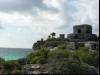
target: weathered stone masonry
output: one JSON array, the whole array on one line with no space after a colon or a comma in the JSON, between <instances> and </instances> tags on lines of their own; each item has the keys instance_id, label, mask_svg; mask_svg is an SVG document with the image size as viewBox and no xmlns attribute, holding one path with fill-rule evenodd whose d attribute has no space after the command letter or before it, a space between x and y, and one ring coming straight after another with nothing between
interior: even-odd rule
<instances>
[{"instance_id":1,"label":"weathered stone masonry","mask_svg":"<svg viewBox=\"0 0 100 75\"><path fill-rule=\"evenodd\" d=\"M67 38L70 42L70 44L69 44L72 49L75 49L81 47L86 47L92 49L99 49L99 41L97 41L97 35L96 34L92 34L92 26L87 24L82 24L84 25L77 25L73 27L73 33L72 34L68 34L67 37Z\"/></svg>"}]
</instances>

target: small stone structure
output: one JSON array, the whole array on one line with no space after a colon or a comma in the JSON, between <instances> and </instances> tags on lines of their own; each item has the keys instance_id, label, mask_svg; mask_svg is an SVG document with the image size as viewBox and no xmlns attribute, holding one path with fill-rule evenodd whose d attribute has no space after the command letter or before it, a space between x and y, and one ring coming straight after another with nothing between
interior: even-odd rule
<instances>
[{"instance_id":1,"label":"small stone structure","mask_svg":"<svg viewBox=\"0 0 100 75\"><path fill-rule=\"evenodd\" d=\"M86 47L94 50L95 49L99 49L99 42L97 40L97 35L96 34L92 34L92 26L87 24L82 24L84 25L77 25L73 27L73 32L74 33L70 34L67 35L67 39L70 41L69 46L70 47L73 49L75 49L81 47Z\"/></svg>"},{"instance_id":2,"label":"small stone structure","mask_svg":"<svg viewBox=\"0 0 100 75\"><path fill-rule=\"evenodd\" d=\"M60 34L60 38L59 36L60 39L65 39L65 34Z\"/></svg>"}]
</instances>

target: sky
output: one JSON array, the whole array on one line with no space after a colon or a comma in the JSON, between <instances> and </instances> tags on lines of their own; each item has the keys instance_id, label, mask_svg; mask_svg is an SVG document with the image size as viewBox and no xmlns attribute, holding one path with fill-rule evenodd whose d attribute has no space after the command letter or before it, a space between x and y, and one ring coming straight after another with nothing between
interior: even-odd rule
<instances>
[{"instance_id":1,"label":"sky","mask_svg":"<svg viewBox=\"0 0 100 75\"><path fill-rule=\"evenodd\" d=\"M54 32L58 34L56 35L63 33L67 35L68 34L73 32L73 26L76 25L85 24L89 24L93 26L93 33L94 33L98 35L99 33L99 0L0 0L0 47L4 47L19 48L31 48L33 44L33 43L42 38L47 38L48 35L52 32Z\"/></svg>"}]
</instances>

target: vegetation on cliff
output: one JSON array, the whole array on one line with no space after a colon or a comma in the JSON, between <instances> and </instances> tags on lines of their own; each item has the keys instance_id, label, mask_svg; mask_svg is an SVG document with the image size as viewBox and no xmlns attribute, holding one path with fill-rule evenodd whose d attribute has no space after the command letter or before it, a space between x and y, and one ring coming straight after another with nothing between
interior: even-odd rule
<instances>
[{"instance_id":1,"label":"vegetation on cliff","mask_svg":"<svg viewBox=\"0 0 100 75\"><path fill-rule=\"evenodd\" d=\"M51 51L47 49L40 49L40 50L30 54L27 58L28 60L27 59L28 64L48 64L48 67L46 67L50 74L95 74L97 73L96 68L97 66L98 68L99 60L98 62L99 58L99 53L96 51L88 51L90 50L83 48L78 49L80 50L72 51L64 49L64 48L63 46L61 50L61 46L60 48L56 49L52 51Z\"/></svg>"},{"instance_id":2,"label":"vegetation on cliff","mask_svg":"<svg viewBox=\"0 0 100 75\"><path fill-rule=\"evenodd\" d=\"M54 32L50 34L46 40L41 39L41 40L36 42L36 43L33 44L33 49L37 51L33 53L31 53L31 54L27 56L27 60L28 64L48 64L48 67L46 67L50 75L51 74L97 74L97 70L99 63L99 55L98 51L94 50L92 50L85 48L81 47L83 48L79 48L75 50L70 50L67 45L69 44L68 41L69 43L68 39L64 38L63 39L61 38L55 38L55 34L56 35Z\"/></svg>"},{"instance_id":3,"label":"vegetation on cliff","mask_svg":"<svg viewBox=\"0 0 100 75\"><path fill-rule=\"evenodd\" d=\"M54 33L51 33L45 41L43 38L35 43L34 43L32 48L35 50L38 50L42 48L50 48L48 49L52 48L57 47L63 44L67 45L67 41L68 41L65 37L64 39L60 38L55 38L56 33L52 32ZM50 35L51 35L51 36L50 37Z\"/></svg>"}]
</instances>

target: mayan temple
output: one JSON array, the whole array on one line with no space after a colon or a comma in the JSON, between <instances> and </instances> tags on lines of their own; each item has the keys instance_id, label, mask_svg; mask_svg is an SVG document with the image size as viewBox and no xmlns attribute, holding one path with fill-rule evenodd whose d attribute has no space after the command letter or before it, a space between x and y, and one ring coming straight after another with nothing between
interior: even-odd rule
<instances>
[{"instance_id":1,"label":"mayan temple","mask_svg":"<svg viewBox=\"0 0 100 75\"><path fill-rule=\"evenodd\" d=\"M73 28L73 33L67 35L68 40L70 41L70 44L69 44L72 49L74 49L80 47L87 47L91 49L99 49L99 43L97 35L92 33L92 26L87 24L84 24L80 25L75 25Z\"/></svg>"}]
</instances>

